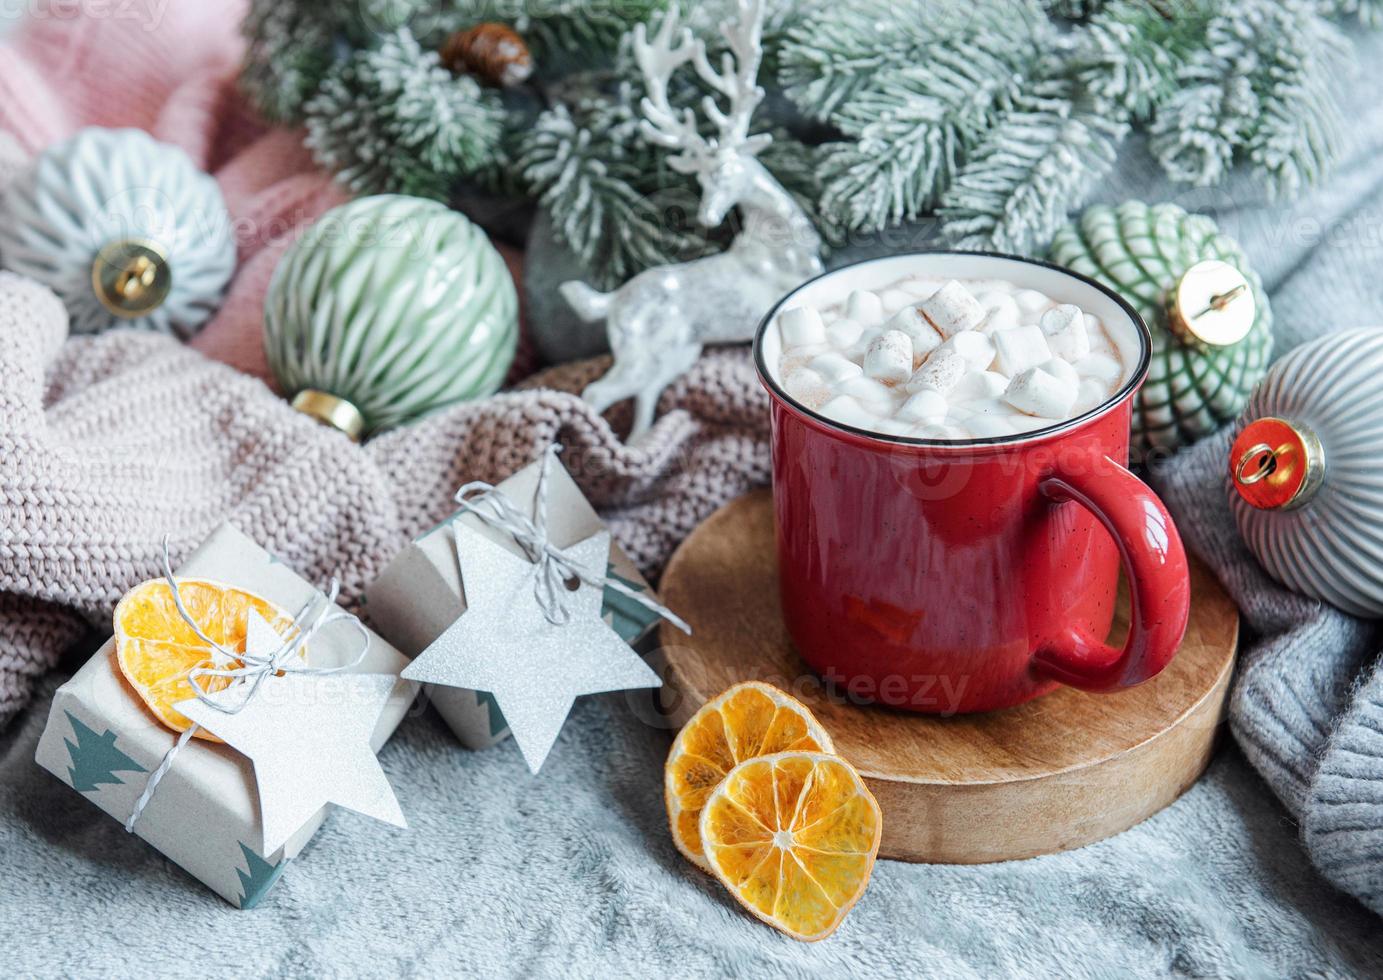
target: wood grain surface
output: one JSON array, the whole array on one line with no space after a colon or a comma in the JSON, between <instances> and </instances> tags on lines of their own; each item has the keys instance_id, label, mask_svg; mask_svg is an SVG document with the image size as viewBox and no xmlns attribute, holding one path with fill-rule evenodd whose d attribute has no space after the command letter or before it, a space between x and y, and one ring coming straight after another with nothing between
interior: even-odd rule
<instances>
[{"instance_id":1,"label":"wood grain surface","mask_svg":"<svg viewBox=\"0 0 1383 980\"><path fill-rule=\"evenodd\" d=\"M660 586L660 599L693 625L691 638L665 625L661 637L665 671L664 708L679 725L704 702L736 682L753 679L775 684L807 703L834 739L838 751L861 771L884 809L882 856L911 861L977 863L1029 857L1078 847L1124 830L1169 805L1197 779L1208 763L1223 713L1238 637L1238 610L1208 570L1192 560L1192 617L1182 649L1167 670L1144 685L1117 694L1091 695L1064 688L1024 705L988 714L936 717L862 705L824 687L793 651L779 608L770 493L762 490L728 504L692 533L670 562ZM1112 638L1122 637L1127 631L1127 591L1123 588Z\"/></svg>"}]
</instances>

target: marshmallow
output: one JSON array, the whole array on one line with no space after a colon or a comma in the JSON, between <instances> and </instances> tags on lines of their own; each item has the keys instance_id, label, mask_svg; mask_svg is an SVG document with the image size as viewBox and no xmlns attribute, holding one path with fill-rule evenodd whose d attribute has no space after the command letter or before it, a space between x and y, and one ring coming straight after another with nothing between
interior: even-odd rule
<instances>
[{"instance_id":1,"label":"marshmallow","mask_svg":"<svg viewBox=\"0 0 1383 980\"><path fill-rule=\"evenodd\" d=\"M829 351L825 344L801 348L797 348L784 355L780 363L780 374L784 378L795 371L805 367L813 358Z\"/></svg>"},{"instance_id":2,"label":"marshmallow","mask_svg":"<svg viewBox=\"0 0 1383 980\"><path fill-rule=\"evenodd\" d=\"M997 331L991 336L997 351L998 370L1011 378L1050 359L1051 352L1041 328L1036 325Z\"/></svg>"},{"instance_id":3,"label":"marshmallow","mask_svg":"<svg viewBox=\"0 0 1383 980\"><path fill-rule=\"evenodd\" d=\"M969 368L975 371L987 370L994 360L996 352L995 346L988 336L978 331L969 330L955 334L941 346L940 350L951 350L964 357Z\"/></svg>"},{"instance_id":4,"label":"marshmallow","mask_svg":"<svg viewBox=\"0 0 1383 980\"><path fill-rule=\"evenodd\" d=\"M899 288L892 288L880 294L880 300L886 315L894 314L904 307L911 305L914 301L914 297L909 293Z\"/></svg>"},{"instance_id":5,"label":"marshmallow","mask_svg":"<svg viewBox=\"0 0 1383 980\"><path fill-rule=\"evenodd\" d=\"M1054 376L1033 366L1023 371L1013 378L1004 396L1009 405L1028 415L1057 420L1069 417L1077 396L1076 388L1065 384Z\"/></svg>"},{"instance_id":6,"label":"marshmallow","mask_svg":"<svg viewBox=\"0 0 1383 980\"><path fill-rule=\"evenodd\" d=\"M914 355L912 341L905 332L888 329L870 343L864 357L863 368L865 375L883 382L898 384L906 381L912 376Z\"/></svg>"},{"instance_id":7,"label":"marshmallow","mask_svg":"<svg viewBox=\"0 0 1383 980\"><path fill-rule=\"evenodd\" d=\"M945 420L948 409L947 398L934 388L922 387L912 394L895 414L897 418L916 423L939 423Z\"/></svg>"},{"instance_id":8,"label":"marshmallow","mask_svg":"<svg viewBox=\"0 0 1383 980\"><path fill-rule=\"evenodd\" d=\"M826 328L827 341L833 348L840 350L849 348L858 341L863 331L863 326L858 322L848 317L836 321Z\"/></svg>"},{"instance_id":9,"label":"marshmallow","mask_svg":"<svg viewBox=\"0 0 1383 980\"><path fill-rule=\"evenodd\" d=\"M789 397L811 408L816 408L825 402L830 397L830 389L822 375L812 369L803 367L787 374L783 382L783 386Z\"/></svg>"},{"instance_id":10,"label":"marshmallow","mask_svg":"<svg viewBox=\"0 0 1383 980\"><path fill-rule=\"evenodd\" d=\"M928 299L920 304L921 311L939 332L947 339L960 332L974 329L985 319L986 311L966 288L954 279L946 283Z\"/></svg>"},{"instance_id":11,"label":"marshmallow","mask_svg":"<svg viewBox=\"0 0 1383 980\"><path fill-rule=\"evenodd\" d=\"M907 385L909 391L914 392L923 387L930 387L946 395L957 385L967 371L968 366L963 356L954 351L944 351L937 349L912 376Z\"/></svg>"},{"instance_id":12,"label":"marshmallow","mask_svg":"<svg viewBox=\"0 0 1383 980\"><path fill-rule=\"evenodd\" d=\"M864 328L858 338L845 352L852 360L862 363L865 354L872 343L884 333L883 325Z\"/></svg>"},{"instance_id":13,"label":"marshmallow","mask_svg":"<svg viewBox=\"0 0 1383 980\"><path fill-rule=\"evenodd\" d=\"M969 437L964 428L947 423L928 422L920 424L914 428L912 435L916 438L938 441L953 441L964 440Z\"/></svg>"},{"instance_id":14,"label":"marshmallow","mask_svg":"<svg viewBox=\"0 0 1383 980\"><path fill-rule=\"evenodd\" d=\"M1127 375L1121 350L1098 319L1069 304L1060 304L1039 292L996 280L956 281L922 277L906 277L876 290L857 290L821 310L793 307L778 314L782 352L777 366L787 397L840 423L888 437L906 436L930 440L1005 438L1099 409Z\"/></svg>"},{"instance_id":15,"label":"marshmallow","mask_svg":"<svg viewBox=\"0 0 1383 980\"><path fill-rule=\"evenodd\" d=\"M908 292L918 299L925 299L934 295L942 283L934 279L921 278L906 281L900 284L902 289Z\"/></svg>"},{"instance_id":16,"label":"marshmallow","mask_svg":"<svg viewBox=\"0 0 1383 980\"><path fill-rule=\"evenodd\" d=\"M854 427L868 429L877 425L881 419L878 415L870 411L856 399L847 395L837 395L819 409L820 413L832 419Z\"/></svg>"},{"instance_id":17,"label":"marshmallow","mask_svg":"<svg viewBox=\"0 0 1383 980\"><path fill-rule=\"evenodd\" d=\"M986 316L979 328L982 332L991 333L997 330L1015 328L1022 325L1021 313L1016 302L1010 294L996 291L980 294L979 301L986 309Z\"/></svg>"},{"instance_id":18,"label":"marshmallow","mask_svg":"<svg viewBox=\"0 0 1383 980\"><path fill-rule=\"evenodd\" d=\"M825 379L827 383L834 384L862 374L862 368L841 354L834 352L829 352L820 355L809 362L807 366Z\"/></svg>"},{"instance_id":19,"label":"marshmallow","mask_svg":"<svg viewBox=\"0 0 1383 980\"><path fill-rule=\"evenodd\" d=\"M1073 389L1078 388L1081 380L1076 370L1065 359L1058 357L1053 357L1037 367Z\"/></svg>"},{"instance_id":20,"label":"marshmallow","mask_svg":"<svg viewBox=\"0 0 1383 980\"><path fill-rule=\"evenodd\" d=\"M783 312L779 318L779 328L784 349L822 343L826 340L826 327L818 311L808 307L795 307Z\"/></svg>"},{"instance_id":21,"label":"marshmallow","mask_svg":"<svg viewBox=\"0 0 1383 980\"><path fill-rule=\"evenodd\" d=\"M1006 390L1010 380L1005 376L993 371L971 371L964 376L951 394L952 399L958 401L968 401L976 399L998 399Z\"/></svg>"},{"instance_id":22,"label":"marshmallow","mask_svg":"<svg viewBox=\"0 0 1383 980\"><path fill-rule=\"evenodd\" d=\"M884 435L911 436L915 427L914 423L894 418L886 418L873 424L872 428L877 432Z\"/></svg>"},{"instance_id":23,"label":"marshmallow","mask_svg":"<svg viewBox=\"0 0 1383 980\"><path fill-rule=\"evenodd\" d=\"M861 290L856 290L850 294L846 306L846 316L851 319L863 324L873 324L883 319L884 315L883 303L878 295L872 292Z\"/></svg>"},{"instance_id":24,"label":"marshmallow","mask_svg":"<svg viewBox=\"0 0 1383 980\"><path fill-rule=\"evenodd\" d=\"M1074 364L1078 372L1083 378L1092 378L1110 385L1124 375L1123 369L1119 362L1112 357L1102 353L1094 353Z\"/></svg>"},{"instance_id":25,"label":"marshmallow","mask_svg":"<svg viewBox=\"0 0 1383 980\"><path fill-rule=\"evenodd\" d=\"M885 325L885 329L899 331L908 335L913 345L914 357L929 353L943 343L943 338L915 306L907 306L896 313Z\"/></svg>"},{"instance_id":26,"label":"marshmallow","mask_svg":"<svg viewBox=\"0 0 1383 980\"><path fill-rule=\"evenodd\" d=\"M1013 408L998 398L977 398L958 404L973 415L993 415L1010 417L1016 414Z\"/></svg>"},{"instance_id":27,"label":"marshmallow","mask_svg":"<svg viewBox=\"0 0 1383 980\"><path fill-rule=\"evenodd\" d=\"M967 420L967 427L974 438L988 438L1008 436L1016 434L1019 430L1019 425L1013 418L1011 412L1000 415L985 413L976 413Z\"/></svg>"},{"instance_id":28,"label":"marshmallow","mask_svg":"<svg viewBox=\"0 0 1383 980\"><path fill-rule=\"evenodd\" d=\"M1047 339L1048 345L1054 354L1069 361L1079 361L1090 354L1090 344L1083 313L1076 307L1068 304L1059 306L1043 314L1039 325Z\"/></svg>"},{"instance_id":29,"label":"marshmallow","mask_svg":"<svg viewBox=\"0 0 1383 980\"><path fill-rule=\"evenodd\" d=\"M1016 291L1014 298L1021 312L1034 320L1044 311L1051 307L1053 301L1040 292L1029 289Z\"/></svg>"},{"instance_id":30,"label":"marshmallow","mask_svg":"<svg viewBox=\"0 0 1383 980\"><path fill-rule=\"evenodd\" d=\"M891 413L894 406L893 390L878 380L861 375L846 380L835 385L834 393L853 397L881 413Z\"/></svg>"},{"instance_id":31,"label":"marshmallow","mask_svg":"<svg viewBox=\"0 0 1383 980\"><path fill-rule=\"evenodd\" d=\"M1091 410L1098 406L1108 398L1110 394L1106 387L1098 381L1091 379L1087 379L1080 382L1077 393L1076 404L1074 410L1077 414L1082 414Z\"/></svg>"}]
</instances>

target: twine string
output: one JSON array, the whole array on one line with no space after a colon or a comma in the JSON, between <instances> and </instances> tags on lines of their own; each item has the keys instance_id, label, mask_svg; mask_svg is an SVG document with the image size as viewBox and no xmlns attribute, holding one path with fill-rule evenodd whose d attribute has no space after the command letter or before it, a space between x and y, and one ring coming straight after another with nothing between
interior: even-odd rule
<instances>
[{"instance_id":1,"label":"twine string","mask_svg":"<svg viewBox=\"0 0 1383 980\"><path fill-rule=\"evenodd\" d=\"M483 481L469 482L457 492L455 499L463 511L473 515L488 526L511 536L535 568L535 597L546 618L554 625L565 625L571 621L572 614L566 600L570 593L567 583L576 579L594 588L609 588L640 604L689 635L692 631L689 625L672 611L649 596L600 571L586 568L549 540L547 515L549 471L561 448L553 444L544 454L535 491L534 517L530 518L494 485Z\"/></svg>"},{"instance_id":2,"label":"twine string","mask_svg":"<svg viewBox=\"0 0 1383 980\"><path fill-rule=\"evenodd\" d=\"M228 649L207 635L186 608L177 579L172 571L168 536L164 537L162 554L164 577L169 586L176 610L195 635L216 654L216 664L240 661L240 667L197 667L190 669L186 677L198 701L223 714L237 715L255 698L266 678L289 674L325 675L352 670L362 662L369 649L369 634L358 618L343 611L333 611L340 592L340 582L333 577L325 594L316 591L303 605L295 617L288 637L276 648L270 652L251 651L248 646L244 652ZM359 649L349 661L332 667L311 667L302 661L299 651L323 629L337 622L347 622L360 639ZM201 727L194 723L182 732L149 778L124 827L130 834L178 754ZM223 703L212 696L226 690L245 688L244 696L232 703ZM210 678L223 678L230 682L211 692L203 682Z\"/></svg>"}]
</instances>

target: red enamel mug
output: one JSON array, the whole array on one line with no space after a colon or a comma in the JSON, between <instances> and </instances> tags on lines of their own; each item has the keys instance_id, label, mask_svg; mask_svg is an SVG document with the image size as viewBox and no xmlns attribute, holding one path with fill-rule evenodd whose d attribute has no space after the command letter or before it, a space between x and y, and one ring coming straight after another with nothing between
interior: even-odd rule
<instances>
[{"instance_id":1,"label":"red enamel mug","mask_svg":"<svg viewBox=\"0 0 1383 980\"><path fill-rule=\"evenodd\" d=\"M1159 497L1127 469L1133 396L1147 376L1152 338L1138 314L1115 293L1090 279L1042 262L998 254L922 252L871 260L827 273L790 292L766 317L755 338L755 364L771 398L773 488L782 609L792 640L808 665L852 698L909 710L947 715L1016 706L1064 684L1091 692L1113 692L1146 681L1170 663L1184 636L1189 610L1188 566L1180 536ZM1134 370L1116 394L1087 414L1037 430L1006 437L942 441L882 435L831 420L790 399L776 378L781 349L776 320L780 311L798 305L832 307L855 289L882 289L909 276L1002 280L1076 306L1102 319ZM1122 649L1105 643L1113 620L1121 560L1131 585L1131 630Z\"/></svg>"}]
</instances>

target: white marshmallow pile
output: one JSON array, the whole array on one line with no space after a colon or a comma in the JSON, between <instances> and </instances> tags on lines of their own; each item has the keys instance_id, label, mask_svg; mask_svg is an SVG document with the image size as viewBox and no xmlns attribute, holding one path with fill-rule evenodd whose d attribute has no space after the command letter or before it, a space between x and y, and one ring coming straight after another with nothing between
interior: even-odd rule
<instances>
[{"instance_id":1,"label":"white marshmallow pile","mask_svg":"<svg viewBox=\"0 0 1383 980\"><path fill-rule=\"evenodd\" d=\"M799 306L785 310L777 319L783 349L778 378L791 399L840 422L879 433L938 439L964 439L1015 435L1083 414L1106 400L1120 387L1127 373L1119 351L1098 318L1037 292L1002 282L908 279L876 292L856 289L842 305L822 310Z\"/></svg>"}]
</instances>

